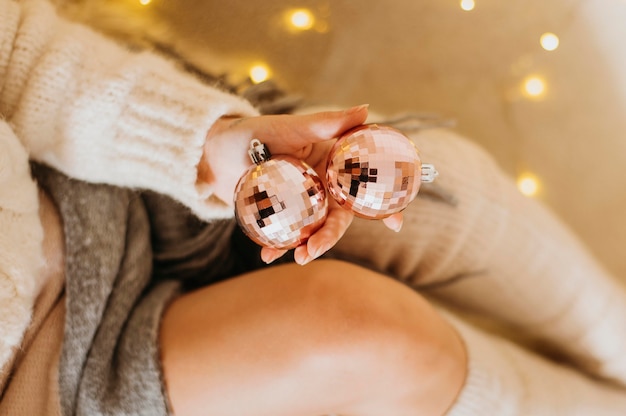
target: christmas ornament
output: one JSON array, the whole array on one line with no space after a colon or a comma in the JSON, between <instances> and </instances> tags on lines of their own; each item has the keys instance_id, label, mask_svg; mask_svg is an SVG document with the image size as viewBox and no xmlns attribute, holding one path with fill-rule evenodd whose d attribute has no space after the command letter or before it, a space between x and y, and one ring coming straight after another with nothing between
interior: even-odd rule
<instances>
[{"instance_id":1,"label":"christmas ornament","mask_svg":"<svg viewBox=\"0 0 626 416\"><path fill-rule=\"evenodd\" d=\"M252 139L249 154L254 164L240 178L235 190L234 200L236 218L244 232L259 245L282 249L294 248L303 243L324 223L327 212L327 200L322 181L312 168L305 163L289 156L280 156L272 158L267 148L258 139Z\"/></svg>"},{"instance_id":2,"label":"christmas ornament","mask_svg":"<svg viewBox=\"0 0 626 416\"><path fill-rule=\"evenodd\" d=\"M417 148L410 139L398 130L388 126L372 124L357 127L343 134L334 145L328 157L327 170L327 184L330 194L341 206L354 212L357 216L370 219L382 219L405 209L416 196L422 182L432 182L437 175L433 165L422 164Z\"/></svg>"}]
</instances>

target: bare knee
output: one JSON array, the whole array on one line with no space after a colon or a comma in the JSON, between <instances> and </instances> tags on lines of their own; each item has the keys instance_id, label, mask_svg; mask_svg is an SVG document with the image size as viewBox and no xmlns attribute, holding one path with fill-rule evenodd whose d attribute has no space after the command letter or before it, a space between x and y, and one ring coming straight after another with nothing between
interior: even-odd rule
<instances>
[{"instance_id":1,"label":"bare knee","mask_svg":"<svg viewBox=\"0 0 626 416\"><path fill-rule=\"evenodd\" d=\"M302 322L301 331L308 347L300 351L302 362L309 364L309 376L317 375L331 392L336 392L339 406L352 406L344 411L360 415L386 414L393 403L405 403L407 414L415 414L419 407L427 414L438 414L447 408L460 388L465 376L465 351L456 333L431 306L428 302L411 289L392 279L348 263L333 261L317 261L306 270L306 285L301 292L304 316L296 315ZM399 409L393 414L402 414ZM323 361L317 358L323 354Z\"/></svg>"},{"instance_id":2,"label":"bare knee","mask_svg":"<svg viewBox=\"0 0 626 416\"><path fill-rule=\"evenodd\" d=\"M209 390L221 392L220 401L227 397L225 386L232 385L239 394L261 401L269 410L267 414L280 415L280 409L288 407L285 414L302 414L344 413L364 415L389 413L394 403L404 403L407 414L419 414L417 406L425 408L425 415L441 412L453 399L464 377L464 353L456 334L421 297L401 284L367 270L345 263L333 261L316 261L305 267L290 265L262 271L207 289L204 296L194 293L195 299L172 307L173 315L166 314L163 331L168 340L163 347L165 373L168 380L168 367L181 369L180 360L188 363L182 367L197 366L190 358L194 353L191 345L202 345L198 350L208 354L208 369L202 376L204 398ZM246 414L233 399L218 405L234 410L231 414ZM172 351L172 335L176 338L174 350L187 350L186 358ZM437 396L441 383L449 383L450 387ZM295 388L298 394L290 399L289 388Z\"/></svg>"}]
</instances>

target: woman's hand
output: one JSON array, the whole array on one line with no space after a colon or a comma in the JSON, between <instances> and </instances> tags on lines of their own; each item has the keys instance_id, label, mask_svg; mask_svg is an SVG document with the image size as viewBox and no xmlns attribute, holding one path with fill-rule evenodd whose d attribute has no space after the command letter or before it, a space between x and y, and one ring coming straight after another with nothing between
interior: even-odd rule
<instances>
[{"instance_id":1,"label":"woman's hand","mask_svg":"<svg viewBox=\"0 0 626 416\"><path fill-rule=\"evenodd\" d=\"M247 152L251 138L256 138L268 146L273 155L285 154L304 161L315 169L319 176L325 181L326 159L336 137L348 130L364 123L368 115L367 104L342 111L323 112L305 115L274 115L245 118L223 118L217 121L208 133L203 156L198 167L198 180L213 184L214 195L228 204L233 204L233 195L238 179L251 164ZM353 214L339 206L330 196L328 214L325 224L311 236L306 243L296 248L294 254L295 261L300 264L305 264L320 256L334 246L347 229L353 218ZM260 255L267 264L283 255L287 251L264 247ZM402 224L402 214L395 214L383 220L391 230L398 231Z\"/></svg>"}]
</instances>

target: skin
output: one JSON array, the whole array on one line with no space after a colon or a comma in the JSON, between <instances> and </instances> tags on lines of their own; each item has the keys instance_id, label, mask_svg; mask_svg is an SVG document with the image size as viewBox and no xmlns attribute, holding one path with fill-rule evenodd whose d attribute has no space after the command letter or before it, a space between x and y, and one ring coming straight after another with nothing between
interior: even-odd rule
<instances>
[{"instance_id":1,"label":"skin","mask_svg":"<svg viewBox=\"0 0 626 416\"><path fill-rule=\"evenodd\" d=\"M208 133L204 153L198 167L198 180L213 184L214 195L231 206L233 194L238 179L250 164L247 152L251 138L257 138L267 145L273 155L284 154L303 160L315 169L320 177L325 180L326 157L336 138L342 133L365 122L368 114L367 106L363 105L342 111L324 112L305 115L275 115L246 118L223 118L217 121ZM325 225L312 235L306 244L296 248L294 252L295 261L299 264L305 264L320 256L336 244L352 222L353 214L342 208L330 198L329 211ZM261 257L268 264L283 255L287 251L267 248L263 248ZM398 213L382 220L392 230L399 231L402 224L402 214Z\"/></svg>"},{"instance_id":2,"label":"skin","mask_svg":"<svg viewBox=\"0 0 626 416\"><path fill-rule=\"evenodd\" d=\"M312 416L327 415L376 416L391 414L395 416L442 415L450 407L462 386L465 376L465 351L456 333L420 295L402 284L373 272L344 262L319 259L303 267L293 264L265 269L201 289L177 299L166 311L161 328L161 357L171 405L176 415L257 416Z\"/></svg>"},{"instance_id":3,"label":"skin","mask_svg":"<svg viewBox=\"0 0 626 416\"><path fill-rule=\"evenodd\" d=\"M163 374L171 407L175 415L256 416L318 416L322 415L371 416L390 414L396 416L441 415L452 405L466 378L467 357L463 343L454 329L417 292L390 278L345 262L322 260L307 264L338 241L352 221L352 214L333 205L326 225L304 245L296 249L297 263L269 268L250 273L185 294L169 305L164 314L159 337ZM318 114L310 116L276 116L247 119L222 119L210 133L207 147L227 153L245 153L250 136L266 137L265 141L276 152L286 152L306 160L319 169L334 137L342 131L362 123L368 114L364 107L350 111ZM224 164L218 160L240 160L234 155L213 161L207 151L198 167L199 179L212 183L216 192L226 201L240 173L250 163L241 158L239 164ZM44 226L44 251L49 265L56 270L64 266L62 226L58 212L47 196L41 192L41 216ZM262 256L268 262L282 255L281 251L264 249ZM398 229L402 221L401 214L386 221L388 228ZM229 171L218 181L212 173Z\"/></svg>"},{"instance_id":4,"label":"skin","mask_svg":"<svg viewBox=\"0 0 626 416\"><path fill-rule=\"evenodd\" d=\"M171 405L177 415L261 416L338 414L363 416L389 414L397 415L442 415L452 404L466 377L466 359L463 344L453 329L416 292L382 275L344 262L326 261L310 262L332 247L342 237L354 216L331 201L327 222L305 244L295 249L296 263L308 266L287 265L254 272L191 293L176 300L165 312L160 335L163 368ZM209 132L203 157L198 167L199 180L212 184L216 196L230 204L237 179L250 163L247 154L250 138L258 138L270 148L273 154L287 154L306 161L323 179L327 155L336 137L346 130L364 123L367 117L367 105L346 110L300 116L289 115L220 119ZM268 263L283 255L285 251L263 248L261 256ZM398 231L402 224L402 214L397 214L383 221L390 229Z\"/></svg>"}]
</instances>

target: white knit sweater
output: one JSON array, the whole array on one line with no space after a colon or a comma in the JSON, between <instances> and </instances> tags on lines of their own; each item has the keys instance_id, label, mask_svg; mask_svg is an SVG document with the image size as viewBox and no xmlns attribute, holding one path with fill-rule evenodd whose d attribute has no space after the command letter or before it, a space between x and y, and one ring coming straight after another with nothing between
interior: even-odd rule
<instances>
[{"instance_id":1,"label":"white knit sweater","mask_svg":"<svg viewBox=\"0 0 626 416\"><path fill-rule=\"evenodd\" d=\"M204 219L230 217L233 209L212 196L210 184L196 184L197 170L207 132L216 119L225 115L257 115L256 110L243 99L206 86L179 70L171 63L150 53L133 54L94 32L57 18L51 5L43 1L24 1L0 0L0 164L0 368L4 365L20 342L23 333L29 322L33 303L41 286L38 270L43 264L41 245L43 234L39 218L36 186L30 175L28 159L45 163L69 175L83 180L152 190L172 196L186 205Z\"/></svg>"},{"instance_id":2,"label":"white knit sweater","mask_svg":"<svg viewBox=\"0 0 626 416\"><path fill-rule=\"evenodd\" d=\"M37 188L30 176L28 159L43 162L71 176L84 180L152 190L169 195L191 208L200 217L206 219L232 216L231 209L212 196L211 185L196 183L196 166L201 157L206 133L215 120L224 115L256 115L255 109L242 99L206 86L178 70L168 61L150 53L132 53L88 29L57 18L51 6L40 0L0 0L0 116L0 228L0 368L8 361L18 346L29 322L34 301L42 285L39 272L44 265L41 247L43 233L38 214ZM572 414L617 415L626 414L626 392L583 376L580 372L560 366L448 316L458 329L467 347L470 359L468 380L450 415L541 415ZM619 316L624 304L620 297L611 322L619 327L626 319ZM484 303L505 310L507 301L492 296ZM489 295L476 292L469 286L464 293L470 301ZM602 350L603 337L587 340L598 351ZM594 285L592 280L587 289L593 298ZM593 361L594 352L580 361ZM614 338L621 342L626 336L623 332ZM613 374L601 367L600 375ZM608 292L614 286L602 284ZM472 158L471 151L463 156Z\"/></svg>"}]
</instances>

